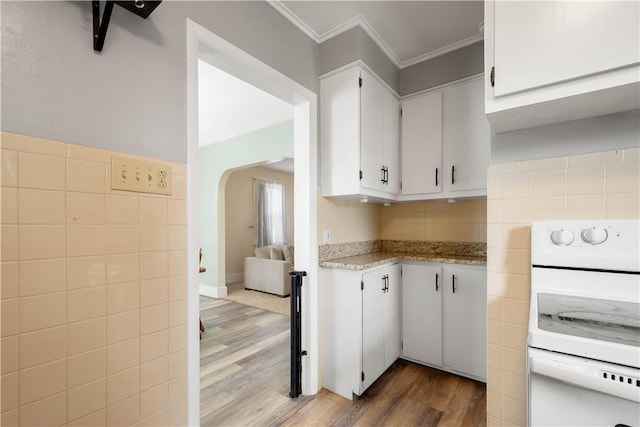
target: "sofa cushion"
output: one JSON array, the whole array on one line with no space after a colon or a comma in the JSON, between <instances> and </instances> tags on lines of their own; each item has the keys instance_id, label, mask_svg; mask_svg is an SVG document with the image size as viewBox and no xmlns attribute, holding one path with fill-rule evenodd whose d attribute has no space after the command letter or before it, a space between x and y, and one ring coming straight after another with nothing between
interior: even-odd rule
<instances>
[{"instance_id":1,"label":"sofa cushion","mask_svg":"<svg viewBox=\"0 0 640 427\"><path fill-rule=\"evenodd\" d=\"M256 258L269 259L270 259L270 249L269 245L264 247L259 247L261 248L256 247L254 251L255 255Z\"/></svg>"},{"instance_id":2,"label":"sofa cushion","mask_svg":"<svg viewBox=\"0 0 640 427\"><path fill-rule=\"evenodd\" d=\"M270 259L275 260L284 260L284 258L282 248L273 246L271 247L270 248Z\"/></svg>"},{"instance_id":3,"label":"sofa cushion","mask_svg":"<svg viewBox=\"0 0 640 427\"><path fill-rule=\"evenodd\" d=\"M294 253L293 246L284 245L282 249L284 260L288 262L293 265L294 263Z\"/></svg>"}]
</instances>

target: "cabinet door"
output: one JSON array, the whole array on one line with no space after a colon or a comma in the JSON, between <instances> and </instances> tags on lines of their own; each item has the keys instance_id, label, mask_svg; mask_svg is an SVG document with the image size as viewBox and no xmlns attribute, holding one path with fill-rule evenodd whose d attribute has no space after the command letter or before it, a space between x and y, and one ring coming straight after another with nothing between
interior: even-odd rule
<instances>
[{"instance_id":1,"label":"cabinet door","mask_svg":"<svg viewBox=\"0 0 640 427\"><path fill-rule=\"evenodd\" d=\"M400 264L395 264L384 269L383 273L387 278L387 291L385 295L384 323L385 327L384 338L384 368L385 370L399 358L401 351L401 320L400 311L401 293L400 288L401 284L400 269Z\"/></svg>"},{"instance_id":2,"label":"cabinet door","mask_svg":"<svg viewBox=\"0 0 640 427\"><path fill-rule=\"evenodd\" d=\"M446 267L445 271L448 281L447 286L450 293L449 303L451 356L451 366L453 370L486 380L486 270L454 267Z\"/></svg>"},{"instance_id":3,"label":"cabinet door","mask_svg":"<svg viewBox=\"0 0 640 427\"><path fill-rule=\"evenodd\" d=\"M362 173L361 186L371 189L386 191L386 187L382 182L384 175L383 167L384 145L384 111L385 89L382 84L366 71L361 71L362 84L360 91L360 109L361 113L360 122L360 166Z\"/></svg>"},{"instance_id":4,"label":"cabinet door","mask_svg":"<svg viewBox=\"0 0 640 427\"><path fill-rule=\"evenodd\" d=\"M495 97L607 71L638 63L640 59L640 39L638 35L640 24L640 3L636 1L600 1L596 2L582 1L530 1L522 2L496 1L494 11Z\"/></svg>"},{"instance_id":5,"label":"cabinet door","mask_svg":"<svg viewBox=\"0 0 640 427\"><path fill-rule=\"evenodd\" d=\"M360 70L355 67L321 80L320 90L321 152L322 184L323 196L335 196L355 194L360 190L359 172L360 162L360 90L359 86Z\"/></svg>"},{"instance_id":6,"label":"cabinet door","mask_svg":"<svg viewBox=\"0 0 640 427\"><path fill-rule=\"evenodd\" d=\"M379 269L371 272L363 274L362 307L362 372L364 376L361 386L361 392L369 387L384 371L384 335L385 327L384 323L385 295L385 282L382 274ZM345 327L356 327L353 325L345 325Z\"/></svg>"},{"instance_id":7,"label":"cabinet door","mask_svg":"<svg viewBox=\"0 0 640 427\"><path fill-rule=\"evenodd\" d=\"M447 149L446 157L448 166L446 173L447 185L451 191L460 191L482 189L486 189L487 169L490 153L490 127L484 112L484 84L482 78L477 78L454 85L446 90L444 102L445 106L445 145Z\"/></svg>"},{"instance_id":8,"label":"cabinet door","mask_svg":"<svg viewBox=\"0 0 640 427\"><path fill-rule=\"evenodd\" d=\"M438 266L404 264L402 268L402 352L405 357L437 366L442 366L442 268Z\"/></svg>"},{"instance_id":9,"label":"cabinet door","mask_svg":"<svg viewBox=\"0 0 640 427\"><path fill-rule=\"evenodd\" d=\"M395 194L400 194L400 183L401 179L400 166L400 105L394 94L385 89L384 98L384 164L387 170L385 190Z\"/></svg>"},{"instance_id":10,"label":"cabinet door","mask_svg":"<svg viewBox=\"0 0 640 427\"><path fill-rule=\"evenodd\" d=\"M401 131L402 151L402 194L409 195L435 193L441 192L442 186L442 91L435 91L403 102L402 107Z\"/></svg>"}]
</instances>

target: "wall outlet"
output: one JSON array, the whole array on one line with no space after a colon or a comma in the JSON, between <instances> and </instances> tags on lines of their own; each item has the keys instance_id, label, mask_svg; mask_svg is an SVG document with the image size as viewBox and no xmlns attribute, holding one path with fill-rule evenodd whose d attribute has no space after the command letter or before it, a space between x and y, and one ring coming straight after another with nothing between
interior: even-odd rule
<instances>
[{"instance_id":1,"label":"wall outlet","mask_svg":"<svg viewBox=\"0 0 640 427\"><path fill-rule=\"evenodd\" d=\"M329 229L324 229L323 232L323 243L324 245L331 244L331 230Z\"/></svg>"},{"instance_id":2,"label":"wall outlet","mask_svg":"<svg viewBox=\"0 0 640 427\"><path fill-rule=\"evenodd\" d=\"M149 162L140 159L118 156L113 156L111 167L111 188L117 190L171 195L171 165Z\"/></svg>"}]
</instances>

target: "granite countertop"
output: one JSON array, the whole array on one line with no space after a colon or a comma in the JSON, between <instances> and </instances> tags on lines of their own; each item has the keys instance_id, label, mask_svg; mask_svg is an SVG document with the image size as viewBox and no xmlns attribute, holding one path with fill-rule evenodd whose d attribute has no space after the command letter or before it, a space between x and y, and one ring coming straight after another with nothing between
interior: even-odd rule
<instances>
[{"instance_id":1,"label":"granite countertop","mask_svg":"<svg viewBox=\"0 0 640 427\"><path fill-rule=\"evenodd\" d=\"M486 266L486 257L478 256L467 256L455 254L454 255L405 252L374 252L364 254L321 261L319 267L348 269L355 270L362 270L388 263L409 261L422 262L462 264L480 266Z\"/></svg>"}]
</instances>

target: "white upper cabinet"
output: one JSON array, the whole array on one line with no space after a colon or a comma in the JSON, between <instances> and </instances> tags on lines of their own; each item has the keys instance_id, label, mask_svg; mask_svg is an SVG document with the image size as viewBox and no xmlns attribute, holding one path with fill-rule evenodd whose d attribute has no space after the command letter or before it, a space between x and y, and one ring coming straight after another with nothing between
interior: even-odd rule
<instances>
[{"instance_id":1,"label":"white upper cabinet","mask_svg":"<svg viewBox=\"0 0 640 427\"><path fill-rule=\"evenodd\" d=\"M362 85L360 89L360 169L362 173L361 186L370 189L384 191L384 99L385 92L383 87L372 79L369 74L361 70Z\"/></svg>"},{"instance_id":2,"label":"white upper cabinet","mask_svg":"<svg viewBox=\"0 0 640 427\"><path fill-rule=\"evenodd\" d=\"M435 91L402 102L402 195L416 195L438 193L442 191L442 91Z\"/></svg>"},{"instance_id":3,"label":"white upper cabinet","mask_svg":"<svg viewBox=\"0 0 640 427\"><path fill-rule=\"evenodd\" d=\"M414 200L486 196L486 171L490 154L490 141L491 129L484 113L484 86L482 76L449 85L439 89L421 94L403 101L402 110L402 193L400 200Z\"/></svg>"},{"instance_id":4,"label":"white upper cabinet","mask_svg":"<svg viewBox=\"0 0 640 427\"><path fill-rule=\"evenodd\" d=\"M445 91L444 112L445 128L444 138L446 149L446 157L449 165L447 185L452 193L474 190L483 190L483 194L486 194L486 185L487 167L490 155L490 138L491 130L483 109L484 103L484 87L482 78L477 78L450 86Z\"/></svg>"},{"instance_id":5,"label":"white upper cabinet","mask_svg":"<svg viewBox=\"0 0 640 427\"><path fill-rule=\"evenodd\" d=\"M398 195L400 193L401 177L400 154L400 133L401 107L399 102L395 95L387 89L384 93L384 114L383 118L384 128L384 146L383 153L384 163L386 167L386 187L385 191Z\"/></svg>"},{"instance_id":6,"label":"white upper cabinet","mask_svg":"<svg viewBox=\"0 0 640 427\"><path fill-rule=\"evenodd\" d=\"M362 67L355 66L321 79L321 140L322 162L322 183L324 196L344 196L359 195L395 201L399 192L400 180L399 154L400 122L400 108L397 96L375 76Z\"/></svg>"},{"instance_id":7,"label":"white upper cabinet","mask_svg":"<svg viewBox=\"0 0 640 427\"><path fill-rule=\"evenodd\" d=\"M486 111L495 131L500 132L607 114L640 108L638 92L640 85L640 1L517 1L486 1L485 6L485 70L487 90ZM492 86L492 68L494 73Z\"/></svg>"}]
</instances>

